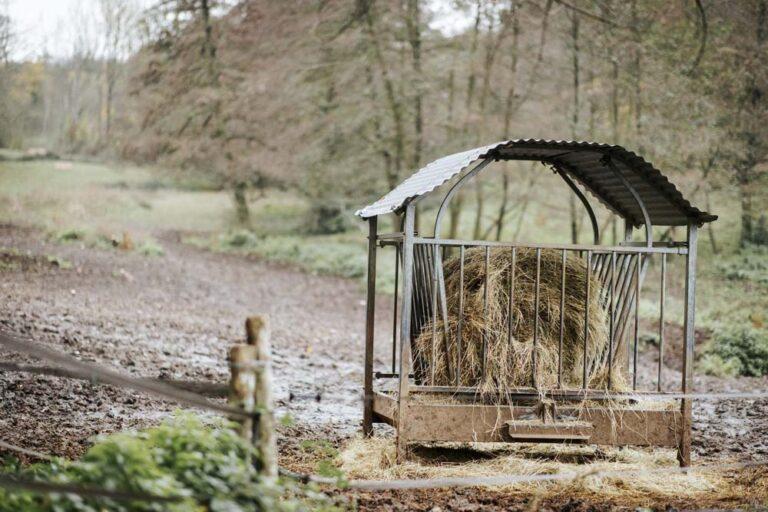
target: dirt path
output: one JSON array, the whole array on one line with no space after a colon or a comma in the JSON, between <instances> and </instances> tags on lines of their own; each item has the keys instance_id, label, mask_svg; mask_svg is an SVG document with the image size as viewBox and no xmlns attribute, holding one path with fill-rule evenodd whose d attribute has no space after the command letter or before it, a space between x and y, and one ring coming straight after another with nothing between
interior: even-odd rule
<instances>
[{"instance_id":1,"label":"dirt path","mask_svg":"<svg viewBox=\"0 0 768 512\"><path fill-rule=\"evenodd\" d=\"M95 361L138 376L227 381L228 375L226 360L228 346L242 340L244 318L255 313L269 314L272 324L277 393L282 410L288 412L301 424L324 424L343 435L353 433L359 423L364 299L358 284L345 279L313 276L299 271L240 257L204 252L179 243L173 235L162 237L166 255L161 258L47 242L39 233L10 226L0 227L0 246L20 254L7 256L0 286L0 323L11 330L28 335L85 360ZM63 379L7 373L0 380L1 399L0 438L46 452L70 456L80 453L91 435L146 424L176 408L130 393ZM288 404L289 391L302 397L322 393L321 402L303 399ZM3 358L22 362L25 358L4 353ZM64 266L49 262L56 257Z\"/></svg>"},{"instance_id":2,"label":"dirt path","mask_svg":"<svg viewBox=\"0 0 768 512\"><path fill-rule=\"evenodd\" d=\"M181 244L173 233L160 237L166 252L164 257L147 257L132 253L48 242L39 232L11 226L0 226L0 248L4 248L0 269L0 325L71 354L140 376L225 381L228 377L226 358L228 346L242 340L244 318L258 312L271 317L279 413L289 412L297 422L283 446L289 454L299 438L342 440L359 430L361 400L364 294L358 283L338 278L313 276L294 269L238 256L209 253ZM73 457L83 452L93 435L154 423L178 407L133 393L71 380L5 372L0 377L0 439L48 453ZM698 455L713 458L726 455L743 458L768 456L768 400L744 402L718 402L696 407L694 444ZM697 391L767 389L767 379L722 380L697 378ZM385 337L392 320L382 302L379 331ZM289 391L306 398L320 392L324 397L319 403L307 398L288 403ZM373 507L397 508L397 496L394 502L369 501ZM3 360L34 362L14 354L2 353ZM381 343L376 365L384 366L386 345ZM653 372L652 357L642 361Z\"/></svg>"}]
</instances>

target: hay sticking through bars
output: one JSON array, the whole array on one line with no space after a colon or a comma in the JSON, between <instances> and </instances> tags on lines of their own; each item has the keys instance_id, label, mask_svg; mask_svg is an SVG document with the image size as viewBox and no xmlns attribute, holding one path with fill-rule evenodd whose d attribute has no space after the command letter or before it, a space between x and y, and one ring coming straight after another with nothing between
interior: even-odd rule
<instances>
[{"instance_id":1,"label":"hay sticking through bars","mask_svg":"<svg viewBox=\"0 0 768 512\"><path fill-rule=\"evenodd\" d=\"M456 381L460 292L463 293L463 319L461 329L460 386L478 386L481 393L494 394L518 387L533 386L533 367L536 249L517 249L515 257L511 337L509 332L510 284L512 273L512 249L490 249L488 254L487 307L485 303L486 248L473 248L465 252L462 288L459 255L452 257L444 265L444 273L448 320L445 325L438 306L437 324L428 321L415 341L414 353L417 371L425 382L432 385L455 385ZM542 249L540 261L539 308L538 338L536 344L536 385L543 390L557 387L562 268L562 251ZM582 388L587 267L584 259L570 252L566 259L565 299L562 357L562 387L578 389ZM587 351L587 386L594 389L626 390L626 377L615 356L609 387L608 314L602 300L601 283L593 272L590 281ZM482 357L484 342L487 346L485 362Z\"/></svg>"}]
</instances>

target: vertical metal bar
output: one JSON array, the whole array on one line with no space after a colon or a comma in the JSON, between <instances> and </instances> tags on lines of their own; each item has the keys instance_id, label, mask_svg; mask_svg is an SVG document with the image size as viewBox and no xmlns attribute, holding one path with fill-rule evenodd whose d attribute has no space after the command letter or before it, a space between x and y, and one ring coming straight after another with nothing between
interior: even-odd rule
<instances>
[{"instance_id":1,"label":"vertical metal bar","mask_svg":"<svg viewBox=\"0 0 768 512\"><path fill-rule=\"evenodd\" d=\"M561 291L560 312L560 324L558 350L558 375L557 384L558 388L562 388L562 360L564 336L564 322L565 300L566 267L566 262L567 254L565 249L563 248L562 253Z\"/></svg>"},{"instance_id":2,"label":"vertical metal bar","mask_svg":"<svg viewBox=\"0 0 768 512\"><path fill-rule=\"evenodd\" d=\"M425 297L425 292L424 288L427 287L427 281L424 276L423 269L422 246L414 244L413 249L413 271L412 308L411 331L415 333L421 332L424 320L428 315L429 300ZM418 383L424 378L425 369L423 364L425 364L424 357L418 357L412 362L419 365L413 369Z\"/></svg>"},{"instance_id":3,"label":"vertical metal bar","mask_svg":"<svg viewBox=\"0 0 768 512\"><path fill-rule=\"evenodd\" d=\"M617 255L617 264L618 274L616 282L615 318L614 335L616 342L616 349L617 357L626 357L627 368L629 368L630 343L626 343L626 350L621 350L624 345L624 329L628 322L631 306L631 302L634 272L633 260L636 255L630 254Z\"/></svg>"},{"instance_id":4,"label":"vertical metal bar","mask_svg":"<svg viewBox=\"0 0 768 512\"><path fill-rule=\"evenodd\" d=\"M637 253L636 258L635 293L634 329L633 342L633 390L637 390L637 376L639 335L639 306L640 300L642 255Z\"/></svg>"},{"instance_id":5,"label":"vertical metal bar","mask_svg":"<svg viewBox=\"0 0 768 512\"><path fill-rule=\"evenodd\" d=\"M437 312L438 300L437 296L438 292L438 257L439 245L434 243L433 258L433 266L432 307L432 344L431 349L430 376L432 385L436 384L437 349L437 322L438 316Z\"/></svg>"},{"instance_id":6,"label":"vertical metal bar","mask_svg":"<svg viewBox=\"0 0 768 512\"><path fill-rule=\"evenodd\" d=\"M591 262L592 256L591 251L586 251L586 264L587 268L585 290L585 317L583 343L583 371L582 388L587 389L587 367L588 347L590 303L590 286L592 266Z\"/></svg>"},{"instance_id":7,"label":"vertical metal bar","mask_svg":"<svg viewBox=\"0 0 768 512\"><path fill-rule=\"evenodd\" d=\"M397 370L396 366L397 352L397 333L398 311L398 301L400 258L400 246L399 244L395 246L396 253L395 254L395 276L394 287L393 310L392 342L392 361L391 372L394 376Z\"/></svg>"},{"instance_id":8,"label":"vertical metal bar","mask_svg":"<svg viewBox=\"0 0 768 512\"><path fill-rule=\"evenodd\" d=\"M536 248L536 269L535 284L534 307L534 330L532 356L532 383L534 388L538 388L537 375L537 356L539 331L539 312L540 290L540 278L541 256L541 248Z\"/></svg>"},{"instance_id":9,"label":"vertical metal bar","mask_svg":"<svg viewBox=\"0 0 768 512\"><path fill-rule=\"evenodd\" d=\"M428 282L428 273L426 278L424 272L423 246L418 245L414 245L414 281L415 279L413 294L415 307L414 307L416 323L412 325L414 332L420 332L424 321L429 315L428 309L429 303L425 289Z\"/></svg>"},{"instance_id":10,"label":"vertical metal bar","mask_svg":"<svg viewBox=\"0 0 768 512\"><path fill-rule=\"evenodd\" d=\"M666 253L661 253L661 272L660 295L659 329L659 351L658 366L657 391L662 391L663 385L663 367L665 332L664 320L666 296L666 268L667 264L666 257Z\"/></svg>"},{"instance_id":11,"label":"vertical metal bar","mask_svg":"<svg viewBox=\"0 0 768 512\"><path fill-rule=\"evenodd\" d=\"M406 208L405 215L403 249L403 293L401 309L400 346L400 367L398 383L398 421L396 447L396 453L398 461L406 460L407 439L405 426L408 420L407 415L407 403L409 392L409 376L411 369L411 348L410 344L411 328L411 314L412 310L414 251L414 228L415 204L411 202Z\"/></svg>"},{"instance_id":12,"label":"vertical metal bar","mask_svg":"<svg viewBox=\"0 0 768 512\"><path fill-rule=\"evenodd\" d=\"M508 321L508 343L510 350L510 356L512 356L512 350L511 352L514 324L514 318L513 314L514 306L514 293L516 266L516 248L512 246L511 253L511 265L509 283Z\"/></svg>"},{"instance_id":13,"label":"vertical metal bar","mask_svg":"<svg viewBox=\"0 0 768 512\"><path fill-rule=\"evenodd\" d=\"M688 228L688 251L686 259L685 272L684 335L684 341L682 387L682 393L689 393L693 391L693 364L695 336L695 294L697 251L697 224L689 223ZM690 398L684 398L681 402L681 410L683 418L683 428L678 453L678 457L681 467L690 467L691 461L692 402Z\"/></svg>"},{"instance_id":14,"label":"vertical metal bar","mask_svg":"<svg viewBox=\"0 0 768 512\"><path fill-rule=\"evenodd\" d=\"M364 365L364 397L363 432L366 437L372 435L373 429L373 370L374 346L375 300L376 271L377 217L373 216L369 220L368 253L367 286L366 313L366 331Z\"/></svg>"},{"instance_id":15,"label":"vertical metal bar","mask_svg":"<svg viewBox=\"0 0 768 512\"><path fill-rule=\"evenodd\" d=\"M461 369L462 347L462 335L464 311L464 274L465 252L465 246L461 244L460 249L459 292L458 316L456 341L457 345L456 349L457 355L456 378L456 385L461 386Z\"/></svg>"},{"instance_id":16,"label":"vertical metal bar","mask_svg":"<svg viewBox=\"0 0 768 512\"><path fill-rule=\"evenodd\" d=\"M608 381L609 389L613 389L613 376L612 372L614 357L613 353L614 337L615 310L614 305L615 283L616 261L616 253L611 251L610 285L609 310L610 314L609 323L609 339L608 348L609 352Z\"/></svg>"},{"instance_id":17,"label":"vertical metal bar","mask_svg":"<svg viewBox=\"0 0 768 512\"><path fill-rule=\"evenodd\" d=\"M436 253L438 261L436 269L438 289L439 310L441 315L443 327L443 343L446 355L445 360L447 383L453 382L454 377L454 368L449 354L451 353L450 340L449 318L443 265L445 257L445 248L438 240Z\"/></svg>"},{"instance_id":18,"label":"vertical metal bar","mask_svg":"<svg viewBox=\"0 0 768 512\"><path fill-rule=\"evenodd\" d=\"M485 246L484 270L485 274L483 297L483 317L487 319L489 287L489 270L490 246ZM482 378L485 379L487 375L487 359L488 341L487 326L483 328L482 345Z\"/></svg>"}]
</instances>

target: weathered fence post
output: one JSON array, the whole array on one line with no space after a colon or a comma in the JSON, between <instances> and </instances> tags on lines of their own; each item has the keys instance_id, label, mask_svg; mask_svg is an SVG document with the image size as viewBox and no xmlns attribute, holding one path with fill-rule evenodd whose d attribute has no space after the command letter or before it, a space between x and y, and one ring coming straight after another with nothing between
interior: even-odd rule
<instances>
[{"instance_id":1,"label":"weathered fence post","mask_svg":"<svg viewBox=\"0 0 768 512\"><path fill-rule=\"evenodd\" d=\"M275 425L273 410L271 353L270 333L268 317L264 316L254 316L246 319L246 332L248 345L255 349L256 359L259 364L256 368L255 375L255 385L253 394L255 407L260 413L259 421L257 426L255 443L259 454L259 465L262 475L268 478L276 478L278 474L277 453Z\"/></svg>"},{"instance_id":2,"label":"weathered fence post","mask_svg":"<svg viewBox=\"0 0 768 512\"><path fill-rule=\"evenodd\" d=\"M256 379L254 362L257 356L257 347L239 344L231 348L229 354L230 370L229 401L231 405L242 408L246 412L252 413L255 409L255 397ZM246 440L253 441L254 419L250 417L245 419L239 419L240 427L239 434Z\"/></svg>"}]
</instances>

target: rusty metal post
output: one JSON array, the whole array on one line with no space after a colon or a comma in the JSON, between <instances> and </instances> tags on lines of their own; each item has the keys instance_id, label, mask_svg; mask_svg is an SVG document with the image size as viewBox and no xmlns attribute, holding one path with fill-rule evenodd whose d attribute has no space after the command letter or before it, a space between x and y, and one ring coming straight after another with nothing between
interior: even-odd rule
<instances>
[{"instance_id":1,"label":"rusty metal post","mask_svg":"<svg viewBox=\"0 0 768 512\"><path fill-rule=\"evenodd\" d=\"M393 299L393 313L392 336L391 371L393 375L397 372L396 362L397 358L397 333L398 311L399 276L400 260L400 247L398 244L395 248L395 275Z\"/></svg>"},{"instance_id":2,"label":"rusty metal post","mask_svg":"<svg viewBox=\"0 0 768 512\"><path fill-rule=\"evenodd\" d=\"M659 345L658 368L657 391L661 392L663 389L663 364L664 352L665 330L665 317L666 287L666 256L668 255L661 253L661 272L659 312Z\"/></svg>"},{"instance_id":3,"label":"rusty metal post","mask_svg":"<svg viewBox=\"0 0 768 512\"><path fill-rule=\"evenodd\" d=\"M697 249L697 226L691 222L688 226L687 235L688 252L686 257L685 276L684 330L684 342L682 388L682 393L691 393L693 389L693 365L695 334L695 293ZM681 402L681 411L683 419L682 431L678 453L678 459L681 467L687 467L691 464L692 401L688 398L683 398Z\"/></svg>"},{"instance_id":4,"label":"rusty metal post","mask_svg":"<svg viewBox=\"0 0 768 512\"><path fill-rule=\"evenodd\" d=\"M400 323L400 364L398 388L397 423L396 457L398 462L404 462L407 457L407 419L409 384L409 376L411 369L411 315L413 288L414 244L414 231L415 203L411 202L406 207L405 216L403 246L402 256L403 260L403 278Z\"/></svg>"},{"instance_id":5,"label":"rusty metal post","mask_svg":"<svg viewBox=\"0 0 768 512\"><path fill-rule=\"evenodd\" d=\"M376 271L377 217L373 216L369 220L368 253L367 286L365 351L364 362L364 392L363 433L367 437L372 435L373 429L373 375L374 341L375 303Z\"/></svg>"},{"instance_id":6,"label":"rusty metal post","mask_svg":"<svg viewBox=\"0 0 768 512\"><path fill-rule=\"evenodd\" d=\"M278 475L278 459L273 403L270 329L268 316L253 316L246 319L247 344L255 349L255 359L254 368L255 383L253 395L255 408L260 414L255 430L255 437L254 442L257 448L259 460L258 468L263 476L270 479L276 479Z\"/></svg>"}]
</instances>

